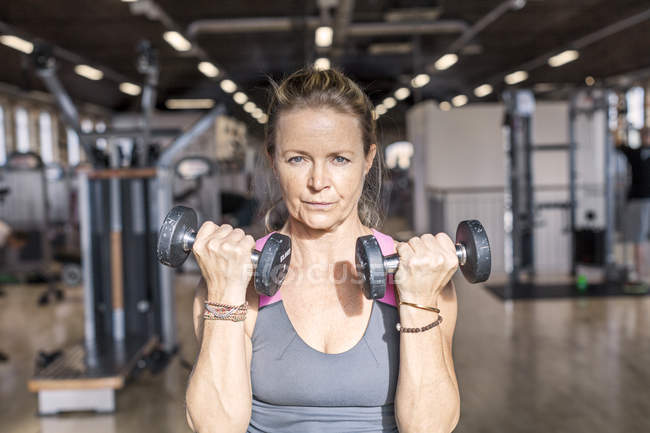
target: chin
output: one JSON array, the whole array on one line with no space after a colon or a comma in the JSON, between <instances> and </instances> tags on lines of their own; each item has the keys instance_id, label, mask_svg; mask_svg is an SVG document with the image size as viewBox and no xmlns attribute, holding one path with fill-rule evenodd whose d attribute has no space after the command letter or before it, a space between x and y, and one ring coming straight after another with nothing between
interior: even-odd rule
<instances>
[{"instance_id":1,"label":"chin","mask_svg":"<svg viewBox=\"0 0 650 433\"><path fill-rule=\"evenodd\" d=\"M298 220L303 224L312 229L321 230L327 230L341 223L341 216L337 214L322 212L317 213L315 212L309 212L301 215Z\"/></svg>"}]
</instances>

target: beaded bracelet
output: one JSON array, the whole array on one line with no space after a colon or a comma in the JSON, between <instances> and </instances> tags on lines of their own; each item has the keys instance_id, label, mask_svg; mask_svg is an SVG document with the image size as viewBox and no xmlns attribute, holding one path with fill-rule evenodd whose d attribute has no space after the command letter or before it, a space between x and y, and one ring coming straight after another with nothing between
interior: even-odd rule
<instances>
[{"instance_id":1,"label":"beaded bracelet","mask_svg":"<svg viewBox=\"0 0 650 433\"><path fill-rule=\"evenodd\" d=\"M437 326L442 322L443 318L439 315L436 321L433 322L423 327L419 328L403 328L399 322L396 324L396 328L398 332L405 333L417 333L424 332L433 328Z\"/></svg>"}]
</instances>

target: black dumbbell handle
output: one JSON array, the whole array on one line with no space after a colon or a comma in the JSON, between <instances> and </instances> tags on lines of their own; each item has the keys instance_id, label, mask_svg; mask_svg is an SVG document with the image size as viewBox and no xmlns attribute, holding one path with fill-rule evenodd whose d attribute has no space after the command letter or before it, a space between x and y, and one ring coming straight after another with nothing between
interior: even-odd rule
<instances>
[{"instance_id":1,"label":"black dumbbell handle","mask_svg":"<svg viewBox=\"0 0 650 433\"><path fill-rule=\"evenodd\" d=\"M192 250L194 243L196 239L197 232L193 231L189 231L184 234L183 239L183 250L188 253ZM254 267L256 267L258 263L259 259L261 253L257 249L253 249L251 253L251 260Z\"/></svg>"},{"instance_id":2,"label":"black dumbbell handle","mask_svg":"<svg viewBox=\"0 0 650 433\"><path fill-rule=\"evenodd\" d=\"M392 254L384 257L384 267L387 274L394 274L397 270L399 266L399 254ZM460 267L466 263L467 255L466 249L464 245L460 243L456 243L455 246L456 250L456 254L458 258Z\"/></svg>"}]
</instances>

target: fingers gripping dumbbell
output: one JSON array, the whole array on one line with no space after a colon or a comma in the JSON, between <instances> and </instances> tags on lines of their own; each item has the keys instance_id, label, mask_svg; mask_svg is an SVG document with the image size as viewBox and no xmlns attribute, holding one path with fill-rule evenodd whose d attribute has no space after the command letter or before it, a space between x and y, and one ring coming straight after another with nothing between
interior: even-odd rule
<instances>
[{"instance_id":1,"label":"fingers gripping dumbbell","mask_svg":"<svg viewBox=\"0 0 650 433\"><path fill-rule=\"evenodd\" d=\"M461 271L466 279L471 283L477 283L485 281L489 278L491 267L491 255L489 241L484 228L478 220L466 220L459 224L456 234L456 251ZM384 257L376 238L372 235L358 237L355 252L357 270L361 273L364 295L369 299L379 299L384 296L386 287L386 278L388 274L394 274L399 266L399 257L397 253Z\"/></svg>"},{"instance_id":2,"label":"fingers gripping dumbbell","mask_svg":"<svg viewBox=\"0 0 650 433\"><path fill-rule=\"evenodd\" d=\"M178 267L186 260L192 250L196 238L198 225L197 216L193 209L182 206L176 206L167 215L160 229L157 248L157 255L160 262L165 265L172 267ZM289 266L291 255L291 241L289 237L278 233L273 233L268 239L261 251L251 250L251 260L254 267L254 284L257 292L271 297L277 292L285 277Z\"/></svg>"}]
</instances>

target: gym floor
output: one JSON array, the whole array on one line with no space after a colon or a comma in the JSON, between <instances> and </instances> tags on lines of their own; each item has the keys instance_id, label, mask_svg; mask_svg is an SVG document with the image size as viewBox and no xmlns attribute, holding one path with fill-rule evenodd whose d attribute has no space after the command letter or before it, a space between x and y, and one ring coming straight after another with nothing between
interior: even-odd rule
<instances>
[{"instance_id":1,"label":"gym floor","mask_svg":"<svg viewBox=\"0 0 650 433\"><path fill-rule=\"evenodd\" d=\"M650 431L650 368L650 297L618 297L502 302L479 286L471 286L456 278L460 311L454 346L455 365L461 389L461 421L455 432L466 433L601 432L605 433ZM64 302L39 308L36 301L43 288L39 286L5 286L6 295L0 298L0 350L11 356L9 362L0 363L0 416L3 432L19 433L86 432L100 433L157 431L161 433L190 431L185 424L184 393L189 371L182 366L181 359L193 362L198 348L192 333L190 314L193 288L199 276L186 274L177 279L178 330L182 347L180 353L163 372L155 376L145 371L117 394L117 412L113 415L75 414L53 417L36 417L36 396L27 391L26 384L33 370L35 356L38 350L51 351L82 339L83 315L81 289L67 289Z\"/></svg>"}]
</instances>

